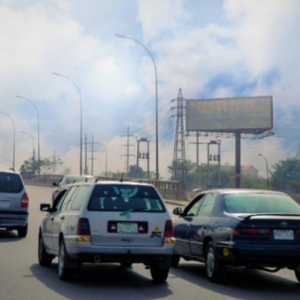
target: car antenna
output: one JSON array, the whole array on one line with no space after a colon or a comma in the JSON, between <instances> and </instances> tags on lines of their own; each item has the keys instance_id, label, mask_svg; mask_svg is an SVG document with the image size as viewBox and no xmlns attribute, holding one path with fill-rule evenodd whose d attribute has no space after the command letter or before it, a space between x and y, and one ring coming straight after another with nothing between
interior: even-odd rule
<instances>
[{"instance_id":1,"label":"car antenna","mask_svg":"<svg viewBox=\"0 0 300 300\"><path fill-rule=\"evenodd\" d=\"M123 182L123 177L124 173L123 171L120 179L120 182Z\"/></svg>"}]
</instances>

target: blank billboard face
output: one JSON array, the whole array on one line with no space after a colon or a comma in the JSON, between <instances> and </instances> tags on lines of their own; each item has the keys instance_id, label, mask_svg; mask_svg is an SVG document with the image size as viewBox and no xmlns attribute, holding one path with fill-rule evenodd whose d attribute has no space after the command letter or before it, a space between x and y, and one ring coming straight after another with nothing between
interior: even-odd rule
<instances>
[{"instance_id":1,"label":"blank billboard face","mask_svg":"<svg viewBox=\"0 0 300 300\"><path fill-rule=\"evenodd\" d=\"M231 132L256 133L273 129L273 113L272 96L265 96L263 97L249 97L216 99L194 100L187 100L186 103L186 127L187 131L199 131L222 132Z\"/></svg>"}]
</instances>

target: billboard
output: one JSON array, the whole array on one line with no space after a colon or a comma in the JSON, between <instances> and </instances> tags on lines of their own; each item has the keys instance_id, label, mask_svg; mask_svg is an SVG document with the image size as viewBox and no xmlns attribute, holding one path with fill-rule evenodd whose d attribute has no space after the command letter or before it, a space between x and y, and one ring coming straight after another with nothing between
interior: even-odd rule
<instances>
[{"instance_id":1,"label":"billboard","mask_svg":"<svg viewBox=\"0 0 300 300\"><path fill-rule=\"evenodd\" d=\"M186 100L186 131L226 132L259 133L273 129L273 105L272 96L262 96L260 97L250 97L228 98L213 99L193 100Z\"/></svg>"}]
</instances>

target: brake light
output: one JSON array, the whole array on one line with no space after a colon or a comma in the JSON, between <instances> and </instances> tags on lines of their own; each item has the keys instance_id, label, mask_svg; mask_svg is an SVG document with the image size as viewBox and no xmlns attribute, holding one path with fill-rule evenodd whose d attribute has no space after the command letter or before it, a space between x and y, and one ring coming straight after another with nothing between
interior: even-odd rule
<instances>
[{"instance_id":1,"label":"brake light","mask_svg":"<svg viewBox=\"0 0 300 300\"><path fill-rule=\"evenodd\" d=\"M171 220L167 220L165 224L164 237L165 238L173 237L173 224Z\"/></svg>"},{"instance_id":2,"label":"brake light","mask_svg":"<svg viewBox=\"0 0 300 300\"><path fill-rule=\"evenodd\" d=\"M90 234L90 229L89 220L86 218L80 218L78 222L77 230L77 234L80 235L90 235L91 233Z\"/></svg>"},{"instance_id":3,"label":"brake light","mask_svg":"<svg viewBox=\"0 0 300 300\"><path fill-rule=\"evenodd\" d=\"M299 236L300 236L300 229L297 229L296 231L296 235Z\"/></svg>"},{"instance_id":4,"label":"brake light","mask_svg":"<svg viewBox=\"0 0 300 300\"><path fill-rule=\"evenodd\" d=\"M270 229L266 229L248 228L236 228L231 230L231 234L236 235L240 235L238 234L245 235L269 235L271 234L271 230Z\"/></svg>"},{"instance_id":5,"label":"brake light","mask_svg":"<svg viewBox=\"0 0 300 300\"><path fill-rule=\"evenodd\" d=\"M21 200L21 208L28 208L29 200L29 198L26 192L22 195Z\"/></svg>"}]
</instances>

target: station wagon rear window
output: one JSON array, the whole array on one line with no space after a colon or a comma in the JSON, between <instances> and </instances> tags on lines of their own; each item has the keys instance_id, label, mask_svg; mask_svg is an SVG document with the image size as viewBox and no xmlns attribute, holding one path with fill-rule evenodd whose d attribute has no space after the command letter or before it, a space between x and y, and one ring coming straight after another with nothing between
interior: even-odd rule
<instances>
[{"instance_id":1,"label":"station wagon rear window","mask_svg":"<svg viewBox=\"0 0 300 300\"><path fill-rule=\"evenodd\" d=\"M0 192L3 193L19 193L21 192L23 188L23 184L21 180L19 175L11 173L5 173L0 172Z\"/></svg>"},{"instance_id":2,"label":"station wagon rear window","mask_svg":"<svg viewBox=\"0 0 300 300\"><path fill-rule=\"evenodd\" d=\"M142 212L165 212L164 206L160 197L154 188L150 186L146 186L118 184L111 184L109 185L97 185L94 190L91 196L88 206L88 210L93 211L129 211L127 210Z\"/></svg>"},{"instance_id":3,"label":"station wagon rear window","mask_svg":"<svg viewBox=\"0 0 300 300\"><path fill-rule=\"evenodd\" d=\"M296 214L300 214L300 205L291 198L287 196L278 194L250 193L242 193L238 194L227 194L223 196L225 206L225 210L229 213L251 213L249 214L258 213Z\"/></svg>"}]
</instances>

